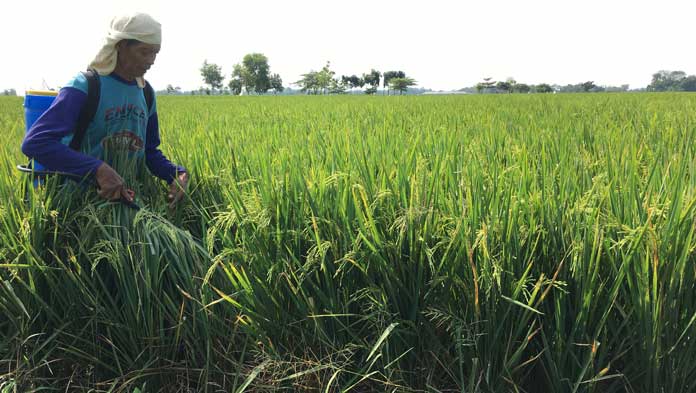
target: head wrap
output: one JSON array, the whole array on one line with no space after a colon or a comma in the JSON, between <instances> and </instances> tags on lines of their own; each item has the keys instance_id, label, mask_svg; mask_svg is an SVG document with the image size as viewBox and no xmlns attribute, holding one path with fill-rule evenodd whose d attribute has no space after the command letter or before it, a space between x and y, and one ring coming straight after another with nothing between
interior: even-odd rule
<instances>
[{"instance_id":1,"label":"head wrap","mask_svg":"<svg viewBox=\"0 0 696 393\"><path fill-rule=\"evenodd\" d=\"M89 67L94 69L101 75L107 75L113 72L117 63L117 52L116 45L119 41L129 39L137 40L144 43L155 45L161 44L161 24L147 14L141 13L133 13L114 17L111 22L110 29L102 47L92 62ZM143 88L145 84L143 77L136 78L139 87Z\"/></svg>"}]
</instances>

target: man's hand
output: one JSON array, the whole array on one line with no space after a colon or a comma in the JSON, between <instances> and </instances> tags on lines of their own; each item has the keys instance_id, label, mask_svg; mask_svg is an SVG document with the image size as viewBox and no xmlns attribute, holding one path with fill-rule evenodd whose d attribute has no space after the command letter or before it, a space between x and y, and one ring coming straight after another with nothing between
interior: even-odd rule
<instances>
[{"instance_id":1,"label":"man's hand","mask_svg":"<svg viewBox=\"0 0 696 393\"><path fill-rule=\"evenodd\" d=\"M168 194L167 199L169 203L169 208L174 208L177 203L184 197L187 187L189 180L189 176L187 172L182 172L171 182Z\"/></svg>"},{"instance_id":2,"label":"man's hand","mask_svg":"<svg viewBox=\"0 0 696 393\"><path fill-rule=\"evenodd\" d=\"M102 163L98 168L95 175L97 183L99 188L98 195L106 200L113 201L119 200L123 198L129 202L133 202L134 192L126 188L124 181L118 173L106 163Z\"/></svg>"}]
</instances>

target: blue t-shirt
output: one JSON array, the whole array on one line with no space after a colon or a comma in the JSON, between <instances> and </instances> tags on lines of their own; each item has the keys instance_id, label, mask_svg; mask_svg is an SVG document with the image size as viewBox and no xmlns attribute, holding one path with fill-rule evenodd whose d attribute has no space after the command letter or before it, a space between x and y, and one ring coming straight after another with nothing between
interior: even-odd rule
<instances>
[{"instance_id":1,"label":"blue t-shirt","mask_svg":"<svg viewBox=\"0 0 696 393\"><path fill-rule=\"evenodd\" d=\"M22 147L24 154L36 160L50 170L70 173L82 177L94 173L104 160L109 161L110 156L124 153L136 159L143 159L151 173L168 182L172 181L178 172L184 172L184 168L173 164L159 151L160 139L155 100L149 109L142 90L135 81L126 81L113 74L106 76L100 76L100 98L94 118L87 128L80 152L74 151L68 146L73 136L80 111L86 102L88 82L84 75L80 73L59 91L60 92L50 107L36 121L26 135Z\"/></svg>"},{"instance_id":2,"label":"blue t-shirt","mask_svg":"<svg viewBox=\"0 0 696 393\"><path fill-rule=\"evenodd\" d=\"M82 151L90 156L105 160L105 150L127 151L138 157L144 157L147 123L150 115L156 113L156 104L153 100L152 108L147 108L146 101L142 90L136 84L127 82L112 76L100 76L101 91L109 94L102 94L94 117L86 131L82 146ZM65 86L77 89L86 94L88 83L86 77L81 73ZM72 138L72 134L63 138L63 144L69 144Z\"/></svg>"}]
</instances>

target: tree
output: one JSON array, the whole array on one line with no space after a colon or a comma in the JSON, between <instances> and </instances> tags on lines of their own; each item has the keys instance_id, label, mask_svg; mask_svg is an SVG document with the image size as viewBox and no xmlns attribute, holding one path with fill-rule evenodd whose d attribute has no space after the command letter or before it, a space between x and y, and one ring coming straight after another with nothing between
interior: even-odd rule
<instances>
[{"instance_id":1,"label":"tree","mask_svg":"<svg viewBox=\"0 0 696 393\"><path fill-rule=\"evenodd\" d=\"M259 94L263 94L272 88L271 83L270 68L268 64L268 60L266 56L260 53L252 53L244 56L242 62L234 65L232 73L232 79L229 84L231 92L236 95L241 94L244 90L247 94L253 92Z\"/></svg>"},{"instance_id":2,"label":"tree","mask_svg":"<svg viewBox=\"0 0 696 393\"><path fill-rule=\"evenodd\" d=\"M399 77L391 78L390 81L389 86L392 90L399 91L400 95L407 91L408 87L413 86L417 83L413 78L405 77Z\"/></svg>"},{"instance_id":3,"label":"tree","mask_svg":"<svg viewBox=\"0 0 696 393\"><path fill-rule=\"evenodd\" d=\"M347 89L345 83L341 80L335 78L331 80L329 88L329 93L332 94L345 94Z\"/></svg>"},{"instance_id":4,"label":"tree","mask_svg":"<svg viewBox=\"0 0 696 393\"><path fill-rule=\"evenodd\" d=\"M243 59L242 64L247 77L245 81L244 80L247 91L252 90L258 94L262 94L266 92L271 88L269 74L270 68L268 64L268 60L266 56L260 53L247 54Z\"/></svg>"},{"instance_id":5,"label":"tree","mask_svg":"<svg viewBox=\"0 0 696 393\"><path fill-rule=\"evenodd\" d=\"M242 91L243 87L243 84L241 78L233 78L229 83L228 87L229 86L231 94L236 95L240 95Z\"/></svg>"},{"instance_id":6,"label":"tree","mask_svg":"<svg viewBox=\"0 0 696 393\"><path fill-rule=\"evenodd\" d=\"M497 81L493 81L492 78L488 77L483 79L485 80L484 81L479 83L475 86L478 93L486 93L490 91L495 87Z\"/></svg>"},{"instance_id":7,"label":"tree","mask_svg":"<svg viewBox=\"0 0 696 393\"><path fill-rule=\"evenodd\" d=\"M351 89L358 88L362 88L365 84L366 83L364 79L357 76L358 75L345 76L345 75L341 77L341 79L342 83L346 86L347 86Z\"/></svg>"},{"instance_id":8,"label":"tree","mask_svg":"<svg viewBox=\"0 0 696 393\"><path fill-rule=\"evenodd\" d=\"M202 76L205 84L209 85L214 93L214 89L220 89L222 86L222 82L224 78L221 71L221 67L213 63L209 63L205 60L200 70Z\"/></svg>"},{"instance_id":9,"label":"tree","mask_svg":"<svg viewBox=\"0 0 696 393\"><path fill-rule=\"evenodd\" d=\"M381 73L373 68L370 73L364 74L362 78L365 83L366 84L371 86L365 90L365 93L369 95L376 93L380 82Z\"/></svg>"},{"instance_id":10,"label":"tree","mask_svg":"<svg viewBox=\"0 0 696 393\"><path fill-rule=\"evenodd\" d=\"M512 91L512 85L508 82L499 81L498 83L497 81L496 87L499 91L509 93Z\"/></svg>"},{"instance_id":11,"label":"tree","mask_svg":"<svg viewBox=\"0 0 696 393\"><path fill-rule=\"evenodd\" d=\"M587 81L580 84L582 91L587 92L588 92L597 87L594 83L593 81Z\"/></svg>"},{"instance_id":12,"label":"tree","mask_svg":"<svg viewBox=\"0 0 696 393\"><path fill-rule=\"evenodd\" d=\"M387 96L389 93L390 80L394 78L405 78L406 76L404 72L400 71L388 71L383 73L383 87L387 88Z\"/></svg>"},{"instance_id":13,"label":"tree","mask_svg":"<svg viewBox=\"0 0 696 393\"><path fill-rule=\"evenodd\" d=\"M513 86L513 91L519 93L525 93L523 94L529 93L531 89L529 85L522 83L518 84L515 84L514 88Z\"/></svg>"},{"instance_id":14,"label":"tree","mask_svg":"<svg viewBox=\"0 0 696 393\"><path fill-rule=\"evenodd\" d=\"M269 79L270 83L270 88L273 89L276 94L284 91L282 80L279 74L272 74Z\"/></svg>"},{"instance_id":15,"label":"tree","mask_svg":"<svg viewBox=\"0 0 696 393\"><path fill-rule=\"evenodd\" d=\"M235 64L231 75L232 77L228 85L233 95L240 95L245 87L247 88L246 91L249 92L249 86L253 86L253 80L250 74L243 65L239 64Z\"/></svg>"},{"instance_id":16,"label":"tree","mask_svg":"<svg viewBox=\"0 0 696 393\"><path fill-rule=\"evenodd\" d=\"M330 61L327 61L326 65L317 73L316 78L316 82L318 86L322 93L330 92L329 89L332 83L335 72L330 69Z\"/></svg>"},{"instance_id":17,"label":"tree","mask_svg":"<svg viewBox=\"0 0 696 393\"><path fill-rule=\"evenodd\" d=\"M308 94L345 93L345 85L334 79L335 72L330 69L330 63L328 60L326 64L320 71L315 71L313 70L306 74L302 74L302 79L294 83L300 87L302 91Z\"/></svg>"},{"instance_id":18,"label":"tree","mask_svg":"<svg viewBox=\"0 0 696 393\"><path fill-rule=\"evenodd\" d=\"M535 87L535 91L538 93L549 93L553 92L553 88L550 85L543 83L541 84L540 84Z\"/></svg>"},{"instance_id":19,"label":"tree","mask_svg":"<svg viewBox=\"0 0 696 393\"><path fill-rule=\"evenodd\" d=\"M681 80L680 87L681 91L687 91L692 92L696 91L696 76L692 75L690 75Z\"/></svg>"},{"instance_id":20,"label":"tree","mask_svg":"<svg viewBox=\"0 0 696 393\"><path fill-rule=\"evenodd\" d=\"M505 82L499 82L495 85L498 91L503 92L512 93L515 89L517 82L514 78L510 77L508 78L507 78Z\"/></svg>"},{"instance_id":21,"label":"tree","mask_svg":"<svg viewBox=\"0 0 696 393\"><path fill-rule=\"evenodd\" d=\"M687 77L686 73L682 71L675 71L661 70L654 74L653 74L651 83L647 86L649 91L671 91L680 90L680 85L683 79Z\"/></svg>"},{"instance_id":22,"label":"tree","mask_svg":"<svg viewBox=\"0 0 696 393\"><path fill-rule=\"evenodd\" d=\"M580 92L584 91L582 85L582 84L568 84L564 86L556 86L556 90L559 92L564 93L569 93Z\"/></svg>"},{"instance_id":23,"label":"tree","mask_svg":"<svg viewBox=\"0 0 696 393\"><path fill-rule=\"evenodd\" d=\"M308 74L303 74L301 79L294 84L299 86L302 92L309 94L317 94L319 87L317 79L318 72L312 70Z\"/></svg>"},{"instance_id":24,"label":"tree","mask_svg":"<svg viewBox=\"0 0 696 393\"><path fill-rule=\"evenodd\" d=\"M13 88L9 89L6 89L4 90L2 95L7 96L16 96L17 94L15 89Z\"/></svg>"}]
</instances>

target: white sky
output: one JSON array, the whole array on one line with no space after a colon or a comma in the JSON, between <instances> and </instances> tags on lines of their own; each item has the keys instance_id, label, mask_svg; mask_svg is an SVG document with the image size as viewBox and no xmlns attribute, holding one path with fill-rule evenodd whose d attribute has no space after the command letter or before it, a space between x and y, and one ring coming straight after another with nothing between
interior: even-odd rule
<instances>
[{"instance_id":1,"label":"white sky","mask_svg":"<svg viewBox=\"0 0 696 393\"><path fill-rule=\"evenodd\" d=\"M0 19L0 89L15 88L20 94L30 88L59 87L87 65L100 46L112 16L121 11L147 11L163 25L163 46L155 65L146 76L156 89L164 89L168 83L188 90L203 86L199 69L205 59L221 66L228 82L232 67L248 52L262 52L268 57L272 72L280 74L286 86L310 70L319 70L329 59L336 74L360 74L375 68L380 71L401 70L418 81L418 86L435 89L455 89L473 85L488 76L498 81L513 76L518 82L564 84L593 80L598 85L630 84L632 88L647 86L654 72L662 69L679 70L696 75L696 57L693 17L696 13L696 0L498 0L478 1L420 0L354 0L348 1L314 0L219 1L139 0L104 1L68 0L2 0Z\"/></svg>"}]
</instances>

